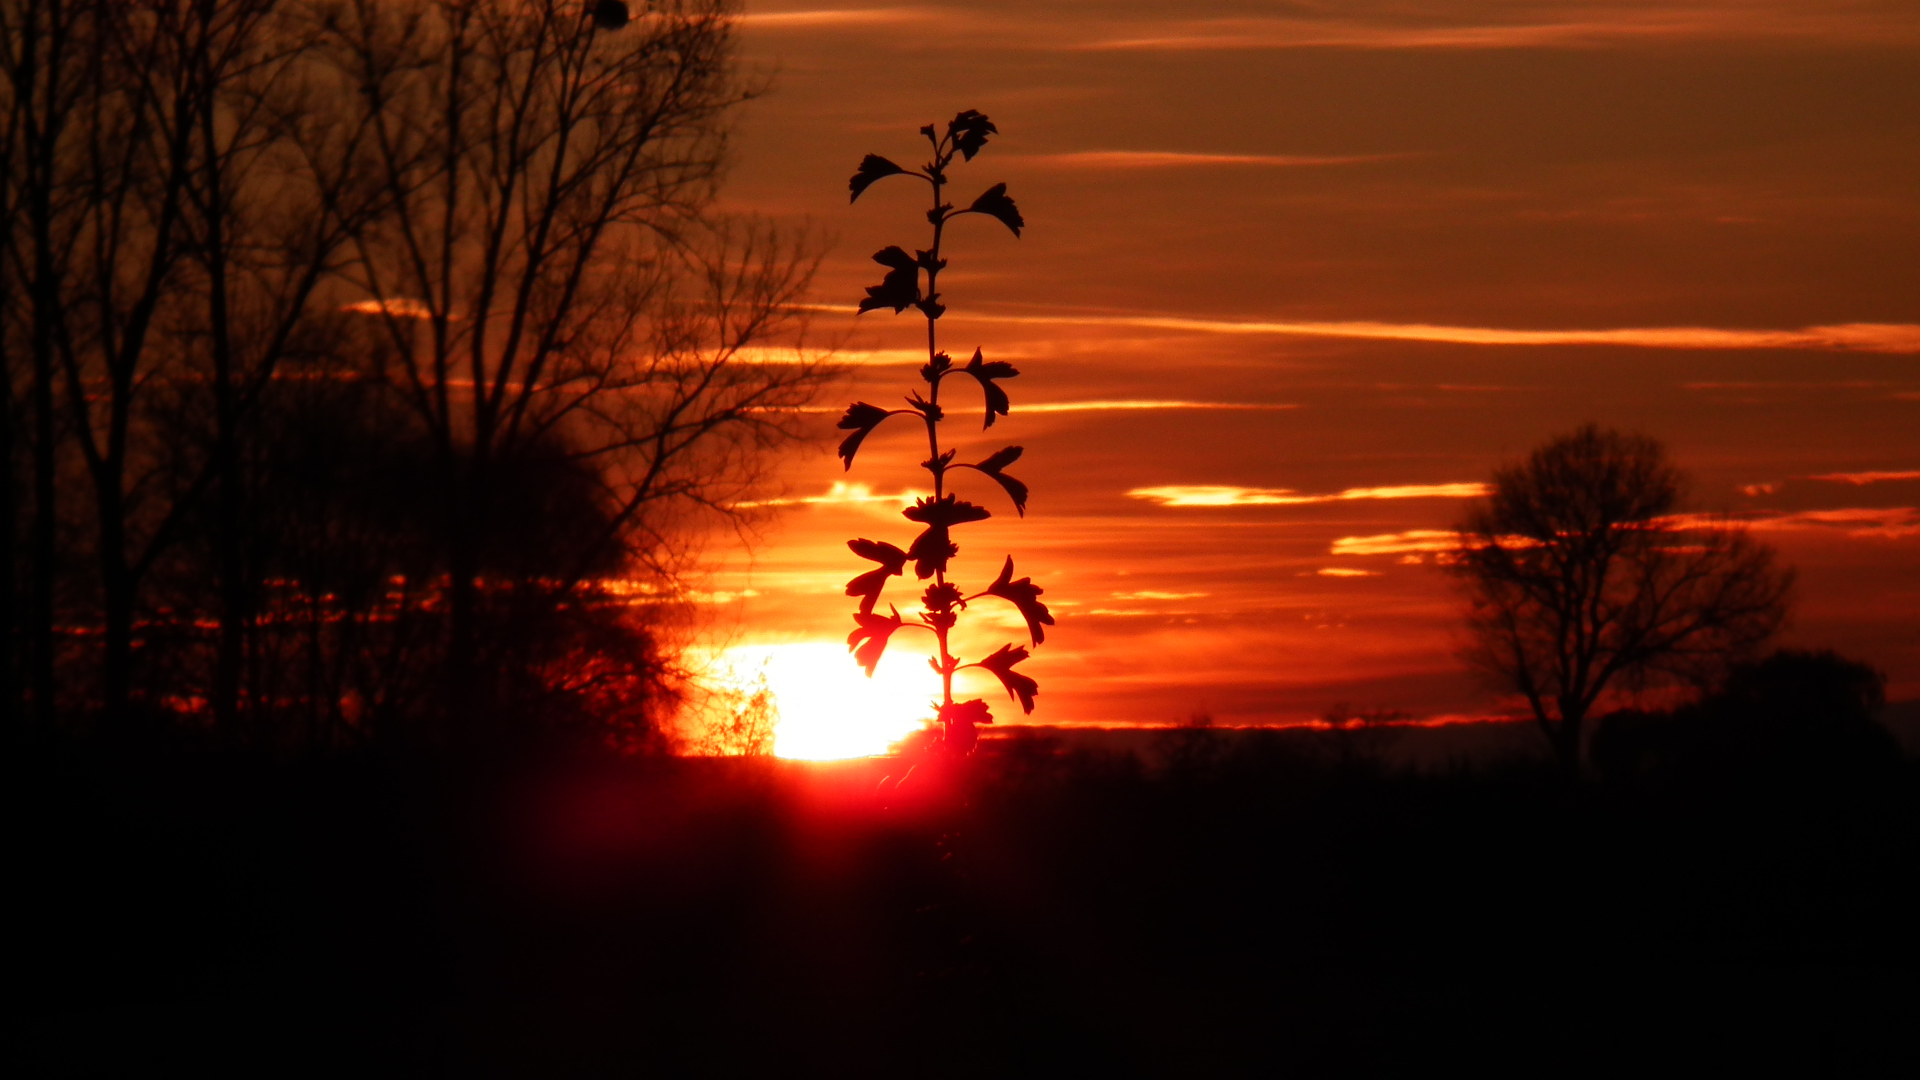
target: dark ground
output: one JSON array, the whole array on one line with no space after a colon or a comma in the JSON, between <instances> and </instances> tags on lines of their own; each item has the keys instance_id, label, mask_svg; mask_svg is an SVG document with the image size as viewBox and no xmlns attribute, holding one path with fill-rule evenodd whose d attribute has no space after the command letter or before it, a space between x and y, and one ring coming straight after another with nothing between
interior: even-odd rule
<instances>
[{"instance_id":1,"label":"dark ground","mask_svg":"<svg viewBox=\"0 0 1920 1080\"><path fill-rule=\"evenodd\" d=\"M1560 1075L1752 1070L1804 1075L1912 1075L1920 987L1920 769L1912 759L1695 777L1567 782L1543 762L1485 760L1411 771L1389 767L1394 740L1282 733L1163 734L1142 758L1028 733L987 743L961 776L916 778L895 795L874 794L896 762L597 761L538 754L478 767L370 756L274 765L178 747L123 753L41 744L8 755L13 1075L144 1074L168 1071L558 1077L748 1073L863 1075L1359 1075L1448 1065Z\"/></svg>"}]
</instances>

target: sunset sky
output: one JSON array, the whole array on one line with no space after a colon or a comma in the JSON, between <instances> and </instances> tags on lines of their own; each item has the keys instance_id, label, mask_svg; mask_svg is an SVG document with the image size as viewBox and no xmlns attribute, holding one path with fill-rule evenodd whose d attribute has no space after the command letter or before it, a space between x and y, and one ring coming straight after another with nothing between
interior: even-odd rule
<instances>
[{"instance_id":1,"label":"sunset sky","mask_svg":"<svg viewBox=\"0 0 1920 1080\"><path fill-rule=\"evenodd\" d=\"M984 586L1007 553L1044 588L1059 622L1027 667L1043 686L1033 723L1169 723L1200 711L1231 724L1303 721L1339 702L1444 717L1508 710L1454 659L1459 601L1431 552L1492 468L1587 420L1659 437L1694 479L1696 504L1744 516L1800 573L1789 644L1835 648L1887 670L1894 699L1920 697L1920 6L1889 2L1432 3L1026 2L893 6L749 2L741 39L771 89L744 114L726 205L814 228L833 243L819 279L817 331L855 371L830 401L895 404L914 382L924 326L914 315L852 314L883 245L924 246L923 188L895 179L848 206L846 179L866 152L920 163L917 127L974 107L1003 132L956 174L960 200L1004 179L1029 225L1021 240L984 217L950 229L942 346L1017 363L1012 414L983 437L973 422L945 424L967 455L1018 442L1033 498L1023 521L992 488L962 491L997 515L958 533L962 584ZM826 440L782 473L790 504L713 577L715 634L744 657L778 644L789 668L842 664L854 604L840 589L864 564L843 547L849 537L910 541L898 494L927 488L918 428L884 427L845 474ZM974 654L1019 637L1017 619L980 608ZM938 688L911 648L882 662L883 677ZM1002 721L1020 715L997 687L982 688Z\"/></svg>"}]
</instances>

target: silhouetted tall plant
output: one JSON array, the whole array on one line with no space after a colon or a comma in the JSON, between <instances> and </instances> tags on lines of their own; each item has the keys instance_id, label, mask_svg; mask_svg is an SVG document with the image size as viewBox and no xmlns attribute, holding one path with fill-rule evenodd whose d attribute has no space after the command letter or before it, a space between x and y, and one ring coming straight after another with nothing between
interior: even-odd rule
<instances>
[{"instance_id":1,"label":"silhouetted tall plant","mask_svg":"<svg viewBox=\"0 0 1920 1080\"><path fill-rule=\"evenodd\" d=\"M894 633L909 627L933 633L939 652L928 661L943 680L937 716L939 749L956 757L972 751L979 725L993 722L985 700L954 701L953 676L962 668L982 668L994 674L1028 714L1039 689L1035 680L1013 669L1030 655L1025 647L1008 644L981 660L964 664L949 650L949 635L969 602L991 596L1014 604L1025 619L1033 646L1045 640L1042 626L1054 621L1030 578L1013 579L1013 558L1008 557L995 580L979 592L968 594L947 579L950 560L959 552L949 533L952 527L989 518L988 509L959 499L948 488L948 475L954 469L971 469L999 483L1023 517L1028 486L1003 471L1021 456L1023 447L1007 446L976 462L955 462L956 449L942 449L938 426L947 416L939 401L944 380L961 374L978 381L985 397L984 430L1011 410L1008 395L998 382L1019 374L1009 362L984 360L980 349L961 367L938 348L937 325L945 311L936 283L947 264L941 250L948 223L966 214L982 214L1000 221L1018 237L1025 223L1003 183L993 185L963 209L942 200L955 157L970 162L997 128L985 115L967 109L950 121L943 136L931 124L919 129L932 146L932 161L913 171L879 155L866 155L848 184L854 201L875 181L898 174L924 179L931 187L931 246L910 255L898 246L887 247L872 257L888 270L881 284L870 288L858 311L916 308L926 319L928 360L919 373L929 388L923 398L917 390L907 397L908 408L891 410L861 401L851 405L837 426L849 432L837 450L848 470L863 439L889 416L918 415L926 428L934 495L920 499L902 515L924 528L907 548L864 538L848 541L852 552L880 565L848 582L845 594L862 599L849 646L870 677ZM917 579L934 579L924 590L918 622L905 621L892 603L886 616L873 612L889 577L903 574L910 561Z\"/></svg>"}]
</instances>

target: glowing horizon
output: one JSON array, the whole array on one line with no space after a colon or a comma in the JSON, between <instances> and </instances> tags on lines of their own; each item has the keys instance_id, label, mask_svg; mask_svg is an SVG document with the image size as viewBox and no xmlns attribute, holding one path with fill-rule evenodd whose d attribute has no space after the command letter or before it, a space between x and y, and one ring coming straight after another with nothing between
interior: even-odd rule
<instances>
[{"instance_id":1,"label":"glowing horizon","mask_svg":"<svg viewBox=\"0 0 1920 1080\"><path fill-rule=\"evenodd\" d=\"M837 417L856 399L895 408L926 353L924 323L853 307L878 278L873 252L913 240L922 192L880 184L850 207L846 178L867 152L919 165L916 127L977 107L1000 132L952 177L957 200L1004 180L1028 220L1018 241L973 217L952 227L940 347L1015 364L1011 412L986 429L975 386L942 391L964 462L1017 444L1014 472L1032 491L1024 518L984 476L952 474L952 488L995 515L957 535L963 565L990 576L1006 553L1043 584L1060 624L1029 665L1046 690L1028 723L1165 724L1205 711L1223 725L1306 722L1339 701L1424 715L1496 715L1505 707L1459 663L1460 600L1442 563L1464 507L1502 466L1586 421L1660 438L1690 478L1687 512L1744 524L1801 572L1788 645L1836 649L1886 669L1892 698L1920 697L1920 436L1920 202L1920 13L1894 0L1815 9L1781 0L1717 0L1653 7L1598 0L1269 11L1202 2L920 4L755 0L740 28L743 56L779 75L741 127L726 206L837 238L804 305L819 352L753 353L759 363L832 362L846 373L834 393L791 420L819 438L748 499L760 545L715 567L708 610L743 644L817 643L817 661L849 667L851 536L909 544L916 530L896 514L926 488L924 435L903 419L876 430L851 473L832 455ZM923 583L897 578L883 600L910 611ZM1018 640L1018 627L993 624L968 655Z\"/></svg>"}]
</instances>

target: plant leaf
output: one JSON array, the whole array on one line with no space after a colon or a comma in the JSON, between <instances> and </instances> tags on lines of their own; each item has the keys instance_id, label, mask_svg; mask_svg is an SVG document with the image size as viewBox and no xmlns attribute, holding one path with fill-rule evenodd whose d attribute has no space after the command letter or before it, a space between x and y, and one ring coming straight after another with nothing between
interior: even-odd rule
<instances>
[{"instance_id":1,"label":"plant leaf","mask_svg":"<svg viewBox=\"0 0 1920 1080\"><path fill-rule=\"evenodd\" d=\"M938 498L921 497L914 505L903 510L903 516L912 521L942 527L983 520L991 517L990 511L980 506L959 500L951 493Z\"/></svg>"},{"instance_id":2,"label":"plant leaf","mask_svg":"<svg viewBox=\"0 0 1920 1080\"><path fill-rule=\"evenodd\" d=\"M1027 622L1032 643L1036 646L1044 641L1043 625L1054 625L1055 621L1044 603L1037 598L1045 591L1032 583L1030 578L1012 579L1013 561L1009 556L999 576L987 589L987 593L1009 601L1017 607Z\"/></svg>"},{"instance_id":3,"label":"plant leaf","mask_svg":"<svg viewBox=\"0 0 1920 1080\"><path fill-rule=\"evenodd\" d=\"M863 538L849 541L848 546L854 553L862 558L883 564L894 574L900 573L906 559L906 554L896 546L886 542L868 540Z\"/></svg>"},{"instance_id":4,"label":"plant leaf","mask_svg":"<svg viewBox=\"0 0 1920 1080\"><path fill-rule=\"evenodd\" d=\"M921 398L918 393L914 391L907 400L912 409L931 421L938 422L944 418L944 410L936 404Z\"/></svg>"},{"instance_id":5,"label":"plant leaf","mask_svg":"<svg viewBox=\"0 0 1920 1080\"><path fill-rule=\"evenodd\" d=\"M848 637L849 648L854 651L855 659L866 671L867 675L871 678L892 634L904 624L896 609L890 605L891 616L881 616L863 612L855 616L858 626Z\"/></svg>"},{"instance_id":6,"label":"plant leaf","mask_svg":"<svg viewBox=\"0 0 1920 1080\"><path fill-rule=\"evenodd\" d=\"M1029 491L1027 485L1001 471L1005 466L1021 457L1024 448L1017 446L1010 446L998 451L971 467L989 476L1001 485L1015 504L1017 512L1023 517Z\"/></svg>"},{"instance_id":7,"label":"plant leaf","mask_svg":"<svg viewBox=\"0 0 1920 1080\"><path fill-rule=\"evenodd\" d=\"M958 113L948 126L948 134L954 141L954 145L962 154L965 160L970 161L984 145L988 135L998 133L997 128L985 115L970 109Z\"/></svg>"},{"instance_id":8,"label":"plant leaf","mask_svg":"<svg viewBox=\"0 0 1920 1080\"><path fill-rule=\"evenodd\" d=\"M981 350L977 348L974 355L961 371L974 377L983 388L987 410L983 429L992 427L997 415L1009 415L1010 401L1005 391L996 384L995 379L1016 377L1020 372L1009 363L1003 361L983 362Z\"/></svg>"},{"instance_id":9,"label":"plant leaf","mask_svg":"<svg viewBox=\"0 0 1920 1080\"><path fill-rule=\"evenodd\" d=\"M995 185L978 197L969 207L968 211L989 215L1002 222L1019 238L1025 223L1013 199L1006 194L1005 182Z\"/></svg>"},{"instance_id":10,"label":"plant leaf","mask_svg":"<svg viewBox=\"0 0 1920 1080\"><path fill-rule=\"evenodd\" d=\"M974 466L982 472L995 473L1020 458L1023 452L1023 446L1008 446L994 453Z\"/></svg>"},{"instance_id":11,"label":"plant leaf","mask_svg":"<svg viewBox=\"0 0 1920 1080\"><path fill-rule=\"evenodd\" d=\"M936 381L946 371L952 367L952 361L949 355L943 352L937 354L926 364L921 367L922 378L931 383Z\"/></svg>"},{"instance_id":12,"label":"plant leaf","mask_svg":"<svg viewBox=\"0 0 1920 1080\"><path fill-rule=\"evenodd\" d=\"M1037 681L1012 669L1016 664L1028 658L1029 654L1025 647L1005 645L989 657L971 666L983 668L995 674L1013 697L1018 698L1024 713L1031 714L1034 704L1033 700L1038 691Z\"/></svg>"},{"instance_id":13,"label":"plant leaf","mask_svg":"<svg viewBox=\"0 0 1920 1080\"><path fill-rule=\"evenodd\" d=\"M883 307L891 307L897 314L919 301L918 276L919 270L917 261L898 246L890 246L874 254L873 261L890 268L880 285L866 288L867 298L860 303L858 310L861 313Z\"/></svg>"},{"instance_id":14,"label":"plant leaf","mask_svg":"<svg viewBox=\"0 0 1920 1080\"><path fill-rule=\"evenodd\" d=\"M849 181L850 203L856 200L873 182L888 176L907 173L907 169L884 157L869 153L862 159L856 172Z\"/></svg>"},{"instance_id":15,"label":"plant leaf","mask_svg":"<svg viewBox=\"0 0 1920 1080\"><path fill-rule=\"evenodd\" d=\"M888 410L863 402L858 402L850 406L836 426L838 429L852 431L839 445L837 453L844 463L845 469L850 469L852 461L863 440L877 425L891 414Z\"/></svg>"},{"instance_id":16,"label":"plant leaf","mask_svg":"<svg viewBox=\"0 0 1920 1080\"><path fill-rule=\"evenodd\" d=\"M862 539L849 540L848 546L856 555L882 564L879 568L863 573L848 582L845 592L847 596L858 596L862 598L860 613L870 613L884 587L887 577L902 575L908 554L890 543Z\"/></svg>"},{"instance_id":17,"label":"plant leaf","mask_svg":"<svg viewBox=\"0 0 1920 1080\"><path fill-rule=\"evenodd\" d=\"M926 497L919 499L914 506L902 511L905 518L928 525L908 549L909 556L914 559L916 576L922 580L945 569L949 561L957 552L957 546L951 542L948 529L952 525L987 519L991 514L985 508L958 500L951 493L936 500Z\"/></svg>"},{"instance_id":18,"label":"plant leaf","mask_svg":"<svg viewBox=\"0 0 1920 1080\"><path fill-rule=\"evenodd\" d=\"M951 542L948 531L945 526L933 526L925 530L914 540L909 549L909 555L915 560L915 572L918 579L925 579L940 571L944 571L950 559L957 554L957 545Z\"/></svg>"},{"instance_id":19,"label":"plant leaf","mask_svg":"<svg viewBox=\"0 0 1920 1080\"><path fill-rule=\"evenodd\" d=\"M940 720L947 723L992 724L993 720L986 702L980 699L974 699L967 701L954 703L940 707L938 714Z\"/></svg>"},{"instance_id":20,"label":"plant leaf","mask_svg":"<svg viewBox=\"0 0 1920 1080\"><path fill-rule=\"evenodd\" d=\"M988 473L992 478L1000 484L1016 507L1017 515L1024 518L1024 510L1029 494L1029 488L1025 483L1009 475L1002 473Z\"/></svg>"},{"instance_id":21,"label":"plant leaf","mask_svg":"<svg viewBox=\"0 0 1920 1080\"><path fill-rule=\"evenodd\" d=\"M978 741L978 725L992 725L993 719L984 701L975 699L941 706L937 714L942 726L941 736L945 751L950 754L965 755L972 752Z\"/></svg>"}]
</instances>

